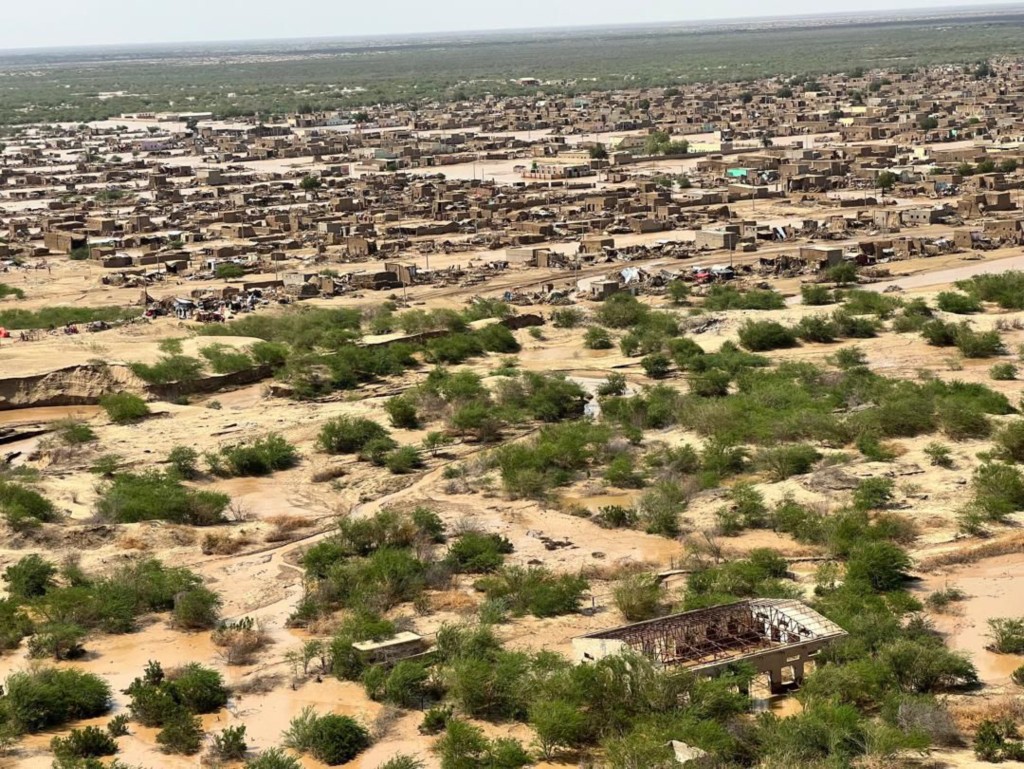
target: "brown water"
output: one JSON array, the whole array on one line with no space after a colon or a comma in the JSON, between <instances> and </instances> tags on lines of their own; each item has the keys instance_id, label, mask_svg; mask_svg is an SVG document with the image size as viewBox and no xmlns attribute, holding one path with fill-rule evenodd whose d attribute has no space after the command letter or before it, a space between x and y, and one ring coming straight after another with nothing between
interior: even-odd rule
<instances>
[{"instance_id":1,"label":"brown water","mask_svg":"<svg viewBox=\"0 0 1024 769\"><path fill-rule=\"evenodd\" d=\"M52 422L67 418L88 419L98 414L102 411L101 407L93 405L80 405L76 406L64 406L40 407L0 411L0 426Z\"/></svg>"}]
</instances>

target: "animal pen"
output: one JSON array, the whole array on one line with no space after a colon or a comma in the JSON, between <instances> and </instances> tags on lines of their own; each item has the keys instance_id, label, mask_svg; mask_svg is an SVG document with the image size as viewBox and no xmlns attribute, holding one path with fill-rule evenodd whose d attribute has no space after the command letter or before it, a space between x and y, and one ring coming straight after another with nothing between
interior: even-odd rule
<instances>
[{"instance_id":1,"label":"animal pen","mask_svg":"<svg viewBox=\"0 0 1024 769\"><path fill-rule=\"evenodd\" d=\"M847 635L843 629L799 601L790 599L750 599L744 601L691 611L601 631L575 638L573 644L578 661L594 661L630 649L665 667L684 667L699 675L715 675L734 663L743 662L768 675L771 690L776 693L782 690L788 680L798 685L803 681L806 662L813 662L821 649Z\"/></svg>"}]
</instances>

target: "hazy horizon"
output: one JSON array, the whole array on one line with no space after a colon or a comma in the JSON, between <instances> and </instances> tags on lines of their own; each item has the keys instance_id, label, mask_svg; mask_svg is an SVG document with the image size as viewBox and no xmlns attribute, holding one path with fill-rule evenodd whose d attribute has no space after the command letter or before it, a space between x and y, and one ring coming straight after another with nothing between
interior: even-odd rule
<instances>
[{"instance_id":1,"label":"hazy horizon","mask_svg":"<svg viewBox=\"0 0 1024 769\"><path fill-rule=\"evenodd\" d=\"M123 0L94 0L86 5L77 0L51 0L42 14L23 4L5 9L6 24L0 30L0 50L102 46L125 46L412 35L584 27L718 21L733 22L757 18L840 14L1011 7L1021 5L1021 0L843 0L827 8L815 0L738 0L726 7L714 6L680 15L678 4L669 0L651 0L629 8L629 18L623 18L622 3L609 0L561 0L556 4L546 0L518 0L512 8L483 6L471 0L446 0L441 7L403 0L389 6L386 18L374 7L345 8L327 0L290 0L286 5L268 0L198 0L179 0L174 4L127 7ZM282 19L281 7L288 9Z\"/></svg>"}]
</instances>

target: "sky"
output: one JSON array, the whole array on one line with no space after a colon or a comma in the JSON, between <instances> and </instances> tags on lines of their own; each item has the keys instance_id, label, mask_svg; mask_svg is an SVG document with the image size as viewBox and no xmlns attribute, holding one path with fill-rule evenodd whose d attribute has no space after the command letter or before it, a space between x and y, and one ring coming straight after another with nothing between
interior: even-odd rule
<instances>
[{"instance_id":1,"label":"sky","mask_svg":"<svg viewBox=\"0 0 1024 769\"><path fill-rule=\"evenodd\" d=\"M374 35L406 33L577 26L810 14L997 4L998 0L783 0L734 0L729 3L700 3L675 0L398 0L371 2L365 0L1 0L0 49L96 45Z\"/></svg>"}]
</instances>

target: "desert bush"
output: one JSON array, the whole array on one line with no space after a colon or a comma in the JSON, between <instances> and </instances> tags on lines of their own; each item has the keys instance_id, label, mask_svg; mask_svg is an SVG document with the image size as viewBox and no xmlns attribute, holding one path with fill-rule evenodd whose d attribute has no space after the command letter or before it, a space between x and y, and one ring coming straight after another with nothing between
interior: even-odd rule
<instances>
[{"instance_id":1,"label":"desert bush","mask_svg":"<svg viewBox=\"0 0 1024 769\"><path fill-rule=\"evenodd\" d=\"M1024 761L1024 742L1013 718L1004 718L997 720L988 719L981 722L976 732L973 746L975 755L979 760L992 763L1000 763L1004 761Z\"/></svg>"},{"instance_id":2,"label":"desert bush","mask_svg":"<svg viewBox=\"0 0 1024 769\"><path fill-rule=\"evenodd\" d=\"M244 725L226 727L221 733L214 735L211 750L212 755L219 761L237 761L243 759L248 749L245 736L246 729Z\"/></svg>"},{"instance_id":3,"label":"desert bush","mask_svg":"<svg viewBox=\"0 0 1024 769\"><path fill-rule=\"evenodd\" d=\"M581 310L571 307L555 309L551 314L551 318L553 325L557 328L574 328L582 324L584 318L584 314Z\"/></svg>"},{"instance_id":4,"label":"desert bush","mask_svg":"<svg viewBox=\"0 0 1024 769\"><path fill-rule=\"evenodd\" d=\"M621 612L628 621L635 622L647 620L659 616L662 612L663 591L660 583L655 575L647 573L639 573L626 576L616 584L613 590L613 600L617 609Z\"/></svg>"},{"instance_id":5,"label":"desert bush","mask_svg":"<svg viewBox=\"0 0 1024 769\"><path fill-rule=\"evenodd\" d=\"M129 368L137 377L150 384L186 383L195 381L202 375L204 366L203 362L195 358L178 354L161 357L155 364L133 363L129 364Z\"/></svg>"},{"instance_id":6,"label":"desert bush","mask_svg":"<svg viewBox=\"0 0 1024 769\"><path fill-rule=\"evenodd\" d=\"M988 634L992 641L988 648L995 652L1003 654L1024 654L1024 617L1019 618L994 618L988 620L989 630Z\"/></svg>"},{"instance_id":7,"label":"desert bush","mask_svg":"<svg viewBox=\"0 0 1024 769\"><path fill-rule=\"evenodd\" d=\"M1024 509L1024 477L1015 467L997 462L985 462L976 469L972 481L975 505L991 520L1001 520L1011 513Z\"/></svg>"},{"instance_id":8,"label":"desert bush","mask_svg":"<svg viewBox=\"0 0 1024 769\"><path fill-rule=\"evenodd\" d=\"M367 419L347 417L340 417L331 420L324 424L318 436L318 445L320 449L330 454L351 454L358 453L371 441L389 437L388 432L384 427L377 423Z\"/></svg>"},{"instance_id":9,"label":"desert bush","mask_svg":"<svg viewBox=\"0 0 1024 769\"><path fill-rule=\"evenodd\" d=\"M1001 273L987 273L957 282L956 286L961 290L980 300L994 302L1004 309L1024 309L1024 300L1021 293L1024 289L1024 273L1017 271L1008 271Z\"/></svg>"},{"instance_id":10,"label":"desert bush","mask_svg":"<svg viewBox=\"0 0 1024 769\"><path fill-rule=\"evenodd\" d=\"M406 474L424 466L423 460L417 448L413 446L401 446L387 453L384 458L384 464L392 474Z\"/></svg>"},{"instance_id":11,"label":"desert bush","mask_svg":"<svg viewBox=\"0 0 1024 769\"><path fill-rule=\"evenodd\" d=\"M888 542L867 542L854 548L850 554L846 566L846 581L865 583L875 590L884 592L899 589L904 583L911 565L909 557L901 548Z\"/></svg>"},{"instance_id":12,"label":"desert bush","mask_svg":"<svg viewBox=\"0 0 1024 769\"><path fill-rule=\"evenodd\" d=\"M215 373L220 374L229 374L253 368L253 361L245 351L239 350L223 344L213 344L200 349L201 356L207 360Z\"/></svg>"},{"instance_id":13,"label":"desert bush","mask_svg":"<svg viewBox=\"0 0 1024 769\"><path fill-rule=\"evenodd\" d=\"M58 570L54 565L36 554L31 554L21 558L14 564L6 568L3 574L3 580L7 585L7 590L10 597L16 600L29 600L44 595L53 584Z\"/></svg>"},{"instance_id":14,"label":"desert bush","mask_svg":"<svg viewBox=\"0 0 1024 769\"><path fill-rule=\"evenodd\" d=\"M1006 460L1014 462L1024 462L1024 420L1016 420L1007 424L996 434L995 441L1000 454Z\"/></svg>"},{"instance_id":15,"label":"desert bush","mask_svg":"<svg viewBox=\"0 0 1024 769\"><path fill-rule=\"evenodd\" d=\"M656 353L643 357L640 362L642 368L647 376L653 379L661 379L667 376L671 368L671 360L665 355L660 353Z\"/></svg>"},{"instance_id":16,"label":"desert bush","mask_svg":"<svg viewBox=\"0 0 1024 769\"><path fill-rule=\"evenodd\" d=\"M50 747L55 757L59 760L70 760L88 758L94 758L114 755L118 749L116 742L108 732L93 726L88 726L81 729L74 729L65 737L55 737L51 740Z\"/></svg>"},{"instance_id":17,"label":"desert bush","mask_svg":"<svg viewBox=\"0 0 1024 769\"><path fill-rule=\"evenodd\" d=\"M203 734L201 722L199 718L184 710L179 709L172 712L165 721L156 736L156 742L161 748L162 752L171 754L192 755L200 750Z\"/></svg>"},{"instance_id":18,"label":"desert bush","mask_svg":"<svg viewBox=\"0 0 1024 769\"><path fill-rule=\"evenodd\" d=\"M505 538L496 534L486 534L475 531L465 531L452 541L445 560L457 573L488 573L496 570L502 565L504 555L513 552L512 544Z\"/></svg>"},{"instance_id":19,"label":"desert bush","mask_svg":"<svg viewBox=\"0 0 1024 769\"><path fill-rule=\"evenodd\" d=\"M803 304L810 306L820 306L836 303L836 298L833 292L823 285L815 284L806 284L801 286L801 295Z\"/></svg>"},{"instance_id":20,"label":"desert bush","mask_svg":"<svg viewBox=\"0 0 1024 769\"><path fill-rule=\"evenodd\" d=\"M881 477L871 477L860 480L853 494L853 503L856 508L862 510L876 510L885 508L892 502L894 495L894 483L892 479Z\"/></svg>"},{"instance_id":21,"label":"desert bush","mask_svg":"<svg viewBox=\"0 0 1024 769\"><path fill-rule=\"evenodd\" d=\"M631 528L635 526L639 519L636 509L615 505L600 508L597 515L594 517L594 521L603 528L613 529L622 528Z\"/></svg>"},{"instance_id":22,"label":"desert bush","mask_svg":"<svg viewBox=\"0 0 1024 769\"><path fill-rule=\"evenodd\" d=\"M54 426L56 434L65 443L72 446L83 445L97 440L97 435L88 425L81 421L69 418L57 422Z\"/></svg>"},{"instance_id":23,"label":"desert bush","mask_svg":"<svg viewBox=\"0 0 1024 769\"><path fill-rule=\"evenodd\" d=\"M863 351L858 347L848 347L837 350L830 358L831 362L840 369L846 370L863 366L867 364L867 358Z\"/></svg>"},{"instance_id":24,"label":"desert bush","mask_svg":"<svg viewBox=\"0 0 1024 769\"><path fill-rule=\"evenodd\" d=\"M797 339L793 331L774 321L747 321L739 328L739 339L742 346L753 352L770 351L768 350L791 348L797 346Z\"/></svg>"},{"instance_id":25,"label":"desert bush","mask_svg":"<svg viewBox=\"0 0 1024 769\"><path fill-rule=\"evenodd\" d=\"M1016 379L1018 368L1012 363L1004 362L993 365L990 371L990 376L993 380L1000 381L1012 381Z\"/></svg>"},{"instance_id":26,"label":"desert bush","mask_svg":"<svg viewBox=\"0 0 1024 769\"><path fill-rule=\"evenodd\" d=\"M933 611L940 613L947 611L951 604L957 602L965 600L966 594L962 591L956 588L948 588L931 593L925 601L925 605Z\"/></svg>"},{"instance_id":27,"label":"desert bush","mask_svg":"<svg viewBox=\"0 0 1024 769\"><path fill-rule=\"evenodd\" d=\"M19 605L16 601L9 599L0 599L0 651L15 649L20 643L22 639L33 632L33 623L31 619Z\"/></svg>"},{"instance_id":28,"label":"desert bush","mask_svg":"<svg viewBox=\"0 0 1024 769\"><path fill-rule=\"evenodd\" d=\"M111 708L111 689L99 676L72 669L39 668L28 671L13 673L5 680L4 693L0 698L0 709L4 713L6 721L19 731L32 733L61 726L71 721L97 717L106 713Z\"/></svg>"},{"instance_id":29,"label":"desert bush","mask_svg":"<svg viewBox=\"0 0 1024 769\"><path fill-rule=\"evenodd\" d=\"M284 735L285 746L302 753L307 753L323 763L332 766L349 762L370 746L370 735L366 728L350 717L335 714L317 715L312 707L308 707L298 716L293 718Z\"/></svg>"},{"instance_id":30,"label":"desert bush","mask_svg":"<svg viewBox=\"0 0 1024 769\"><path fill-rule=\"evenodd\" d=\"M249 353L256 364L263 366L268 366L273 369L280 369L287 363L290 353L291 348L287 344L279 342L274 342L260 341L252 345L249 349Z\"/></svg>"},{"instance_id":31,"label":"desert bush","mask_svg":"<svg viewBox=\"0 0 1024 769\"><path fill-rule=\"evenodd\" d=\"M921 335L929 345L943 347L955 346L957 339L957 334L958 330L956 325L939 320L931 320L922 324L920 328Z\"/></svg>"},{"instance_id":32,"label":"desert bush","mask_svg":"<svg viewBox=\"0 0 1024 769\"><path fill-rule=\"evenodd\" d=\"M500 600L515 615L531 614L537 617L548 617L577 612L583 594L589 587L587 580L581 576L565 574L557 575L542 567L530 567L506 566L489 576L479 579L475 584L476 589L483 591L490 601Z\"/></svg>"},{"instance_id":33,"label":"desert bush","mask_svg":"<svg viewBox=\"0 0 1024 769\"><path fill-rule=\"evenodd\" d=\"M649 312L648 308L631 295L627 293L617 293L606 299L602 304L597 313L597 319L600 324L611 328L620 329L633 327L639 324Z\"/></svg>"},{"instance_id":34,"label":"desert bush","mask_svg":"<svg viewBox=\"0 0 1024 769\"><path fill-rule=\"evenodd\" d=\"M245 617L235 622L221 623L211 635L211 639L215 645L221 649L224 661L229 665L250 665L257 654L270 643L270 637L263 628L261 624L249 617Z\"/></svg>"},{"instance_id":35,"label":"desert bush","mask_svg":"<svg viewBox=\"0 0 1024 769\"><path fill-rule=\"evenodd\" d=\"M48 500L36 491L23 484L0 479L0 514L11 528L19 531L36 527L43 523L55 522L58 518L57 508Z\"/></svg>"},{"instance_id":36,"label":"desert bush","mask_svg":"<svg viewBox=\"0 0 1024 769\"><path fill-rule=\"evenodd\" d=\"M118 473L101 488L97 508L99 515L105 519L117 523L132 523L151 520L164 520L172 522L199 526L212 525L224 521L223 514L231 499L226 495L214 492L197 490L187 487L174 475L152 471L139 474Z\"/></svg>"},{"instance_id":37,"label":"desert bush","mask_svg":"<svg viewBox=\"0 0 1024 769\"><path fill-rule=\"evenodd\" d=\"M271 748L250 759L245 764L245 769L302 769L299 760L289 755L279 748Z\"/></svg>"},{"instance_id":38,"label":"desert bush","mask_svg":"<svg viewBox=\"0 0 1024 769\"><path fill-rule=\"evenodd\" d=\"M419 429L420 423L415 403L408 396L396 396L385 402L385 410L393 427L404 429Z\"/></svg>"},{"instance_id":39,"label":"desert bush","mask_svg":"<svg viewBox=\"0 0 1024 769\"><path fill-rule=\"evenodd\" d=\"M717 311L734 310L772 310L783 309L786 303L783 296L772 290L753 289L742 292L732 285L713 285L704 300L703 305L705 309Z\"/></svg>"},{"instance_id":40,"label":"desert bush","mask_svg":"<svg viewBox=\"0 0 1024 769\"><path fill-rule=\"evenodd\" d=\"M297 449L279 434L272 433L265 436L242 443L222 447L218 453L207 457L212 472L218 475L231 476L245 476L252 477L269 475L276 471L291 468L299 462Z\"/></svg>"},{"instance_id":41,"label":"desert bush","mask_svg":"<svg viewBox=\"0 0 1024 769\"><path fill-rule=\"evenodd\" d=\"M171 466L174 472L181 478L187 480L193 480L199 476L198 464L199 454L195 449L185 446L175 446L168 454L167 461Z\"/></svg>"},{"instance_id":42,"label":"desert bush","mask_svg":"<svg viewBox=\"0 0 1024 769\"><path fill-rule=\"evenodd\" d=\"M219 608L221 604L221 600L217 594L205 587L197 587L175 595L172 619L175 626L185 630L195 630L208 629L216 626L219 618Z\"/></svg>"},{"instance_id":43,"label":"desert bush","mask_svg":"<svg viewBox=\"0 0 1024 769\"><path fill-rule=\"evenodd\" d=\"M857 289L837 292L837 297L841 296L844 310L853 315L873 315L880 319L886 319L892 316L902 303L900 298L878 292Z\"/></svg>"},{"instance_id":44,"label":"desert bush","mask_svg":"<svg viewBox=\"0 0 1024 769\"><path fill-rule=\"evenodd\" d=\"M971 295L957 292L948 291L939 293L937 297L937 306L941 311L957 314L971 314L981 312L983 308L977 298Z\"/></svg>"},{"instance_id":45,"label":"desert bush","mask_svg":"<svg viewBox=\"0 0 1024 769\"><path fill-rule=\"evenodd\" d=\"M771 480L778 482L795 475L802 475L808 473L816 462L821 458L820 452L812 446L805 444L794 444L764 449L758 453L754 460L756 465L761 469L767 472Z\"/></svg>"},{"instance_id":46,"label":"desert bush","mask_svg":"<svg viewBox=\"0 0 1024 769\"><path fill-rule=\"evenodd\" d=\"M493 740L488 739L480 728L467 722L456 719L452 719L444 733L432 749L440 758L441 769L519 769L533 763L529 756L518 741L500 738Z\"/></svg>"},{"instance_id":47,"label":"desert bush","mask_svg":"<svg viewBox=\"0 0 1024 769\"><path fill-rule=\"evenodd\" d=\"M957 331L955 345L965 358L985 358L1006 354L1006 350L998 331L977 332L962 324Z\"/></svg>"},{"instance_id":48,"label":"desert bush","mask_svg":"<svg viewBox=\"0 0 1024 769\"><path fill-rule=\"evenodd\" d=\"M951 452L948 446L936 442L932 442L925 447L924 452L929 458L931 465L946 468L952 467L953 463Z\"/></svg>"},{"instance_id":49,"label":"desert bush","mask_svg":"<svg viewBox=\"0 0 1024 769\"><path fill-rule=\"evenodd\" d=\"M138 396L130 393L123 392L121 393L113 393L105 395L100 398L100 404L106 412L110 420L116 424L130 424L141 420L150 414L149 408L144 400Z\"/></svg>"},{"instance_id":50,"label":"desert bush","mask_svg":"<svg viewBox=\"0 0 1024 769\"><path fill-rule=\"evenodd\" d=\"M614 346L608 330L600 326L590 326L585 333L583 343L585 348L589 349L598 350L610 349Z\"/></svg>"}]
</instances>

